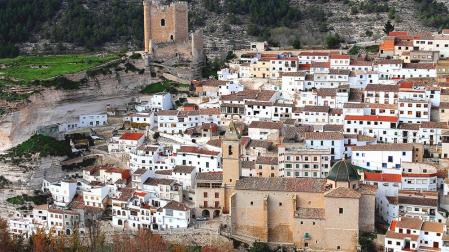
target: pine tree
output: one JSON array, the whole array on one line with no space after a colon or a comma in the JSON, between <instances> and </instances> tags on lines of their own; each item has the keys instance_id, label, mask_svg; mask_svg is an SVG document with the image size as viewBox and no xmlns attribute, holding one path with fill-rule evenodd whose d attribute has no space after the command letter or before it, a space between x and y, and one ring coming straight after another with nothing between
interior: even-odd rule
<instances>
[{"instance_id":1,"label":"pine tree","mask_svg":"<svg viewBox=\"0 0 449 252\"><path fill-rule=\"evenodd\" d=\"M393 26L390 20L388 20L384 27L383 31L388 35L390 32L394 31L394 27L395 29L394 24Z\"/></svg>"}]
</instances>

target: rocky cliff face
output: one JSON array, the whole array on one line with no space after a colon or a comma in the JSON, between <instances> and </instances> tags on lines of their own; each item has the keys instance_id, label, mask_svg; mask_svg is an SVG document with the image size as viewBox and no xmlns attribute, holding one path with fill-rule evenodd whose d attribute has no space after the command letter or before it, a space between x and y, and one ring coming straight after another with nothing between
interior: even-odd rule
<instances>
[{"instance_id":1,"label":"rocky cliff face","mask_svg":"<svg viewBox=\"0 0 449 252\"><path fill-rule=\"evenodd\" d=\"M110 75L100 75L90 79L86 85L77 90L57 90L52 88L43 90L31 96L28 105L0 119L0 152L8 149L28 139L39 127L67 121L74 117L84 114L104 112L107 104L114 105L120 105L130 101L131 98L137 94L141 86L149 83L148 73L140 74L132 72L127 73L123 71L117 72L113 71ZM85 72L72 75L66 77L70 79L77 80L85 77ZM143 63L140 62L136 67L143 68Z\"/></svg>"}]
</instances>

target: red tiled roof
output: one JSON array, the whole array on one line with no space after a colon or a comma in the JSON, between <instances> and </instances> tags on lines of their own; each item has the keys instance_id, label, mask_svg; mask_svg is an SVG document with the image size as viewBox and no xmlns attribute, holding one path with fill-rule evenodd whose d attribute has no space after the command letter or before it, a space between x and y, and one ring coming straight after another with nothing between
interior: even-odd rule
<instances>
[{"instance_id":1,"label":"red tiled roof","mask_svg":"<svg viewBox=\"0 0 449 252\"><path fill-rule=\"evenodd\" d=\"M219 152L207 150L208 149L202 149L198 147L194 146L181 146L180 150L178 151L180 152L193 153L197 154L212 155L218 155L219 153Z\"/></svg>"},{"instance_id":2,"label":"red tiled roof","mask_svg":"<svg viewBox=\"0 0 449 252\"><path fill-rule=\"evenodd\" d=\"M350 120L369 121L379 121L392 122L396 122L398 121L398 117L394 116L385 116L367 115L347 115L346 117L345 115L345 120Z\"/></svg>"},{"instance_id":3,"label":"red tiled roof","mask_svg":"<svg viewBox=\"0 0 449 252\"><path fill-rule=\"evenodd\" d=\"M423 174L425 173L403 173L402 176L405 177L433 177L438 175L435 173Z\"/></svg>"},{"instance_id":4,"label":"red tiled roof","mask_svg":"<svg viewBox=\"0 0 449 252\"><path fill-rule=\"evenodd\" d=\"M333 54L332 54L330 58L333 59L350 59L350 56L349 55Z\"/></svg>"},{"instance_id":5,"label":"red tiled roof","mask_svg":"<svg viewBox=\"0 0 449 252\"><path fill-rule=\"evenodd\" d=\"M134 192L135 197L136 196L143 197L148 193L142 191L136 192L138 191Z\"/></svg>"},{"instance_id":6,"label":"red tiled roof","mask_svg":"<svg viewBox=\"0 0 449 252\"><path fill-rule=\"evenodd\" d=\"M142 133L134 133L126 132L119 138L122 140L138 140L144 136L144 134Z\"/></svg>"},{"instance_id":7,"label":"red tiled roof","mask_svg":"<svg viewBox=\"0 0 449 252\"><path fill-rule=\"evenodd\" d=\"M364 175L364 180L373 181L393 182L401 182L401 175L399 174L380 173L369 172L365 172Z\"/></svg>"},{"instance_id":8,"label":"red tiled roof","mask_svg":"<svg viewBox=\"0 0 449 252\"><path fill-rule=\"evenodd\" d=\"M329 53L325 52L312 52L308 51L310 52L301 52L300 51L299 56L329 56Z\"/></svg>"},{"instance_id":9,"label":"red tiled roof","mask_svg":"<svg viewBox=\"0 0 449 252\"><path fill-rule=\"evenodd\" d=\"M400 88L412 88L414 83L415 82L409 81L402 81L400 84Z\"/></svg>"},{"instance_id":10,"label":"red tiled roof","mask_svg":"<svg viewBox=\"0 0 449 252\"><path fill-rule=\"evenodd\" d=\"M388 33L388 36L408 36L408 32L406 31L392 31Z\"/></svg>"}]
</instances>

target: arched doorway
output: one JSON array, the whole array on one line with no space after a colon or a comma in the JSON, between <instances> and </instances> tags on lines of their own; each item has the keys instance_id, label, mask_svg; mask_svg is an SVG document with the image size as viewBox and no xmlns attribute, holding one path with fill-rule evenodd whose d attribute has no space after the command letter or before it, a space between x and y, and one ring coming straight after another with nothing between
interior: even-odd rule
<instances>
[{"instance_id":1,"label":"arched doorway","mask_svg":"<svg viewBox=\"0 0 449 252\"><path fill-rule=\"evenodd\" d=\"M122 220L119 219L118 221L118 225L120 225L120 227L123 223Z\"/></svg>"},{"instance_id":2,"label":"arched doorway","mask_svg":"<svg viewBox=\"0 0 449 252\"><path fill-rule=\"evenodd\" d=\"M66 231L66 235L70 235L71 233L70 229L67 229Z\"/></svg>"},{"instance_id":3,"label":"arched doorway","mask_svg":"<svg viewBox=\"0 0 449 252\"><path fill-rule=\"evenodd\" d=\"M206 209L202 211L202 217L209 218L210 217L210 213L208 209L207 211Z\"/></svg>"},{"instance_id":4,"label":"arched doorway","mask_svg":"<svg viewBox=\"0 0 449 252\"><path fill-rule=\"evenodd\" d=\"M213 218L219 217L220 213L220 210L214 210L213 214Z\"/></svg>"}]
</instances>

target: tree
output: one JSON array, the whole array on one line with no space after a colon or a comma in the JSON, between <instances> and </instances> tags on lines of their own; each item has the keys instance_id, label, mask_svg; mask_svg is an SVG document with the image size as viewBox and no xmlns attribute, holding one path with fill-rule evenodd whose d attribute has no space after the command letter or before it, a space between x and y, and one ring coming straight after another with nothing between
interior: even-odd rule
<instances>
[{"instance_id":1,"label":"tree","mask_svg":"<svg viewBox=\"0 0 449 252\"><path fill-rule=\"evenodd\" d=\"M394 31L394 27L395 28L393 24L392 24L390 20L388 20L385 25L383 30L386 35L387 33L387 36L390 32Z\"/></svg>"},{"instance_id":2,"label":"tree","mask_svg":"<svg viewBox=\"0 0 449 252\"><path fill-rule=\"evenodd\" d=\"M348 54L353 55L357 55L359 52L361 48L359 46L355 45L348 51Z\"/></svg>"},{"instance_id":3,"label":"tree","mask_svg":"<svg viewBox=\"0 0 449 252\"><path fill-rule=\"evenodd\" d=\"M270 252L271 250L267 243L260 242L256 241L256 243L255 241L249 251L250 252Z\"/></svg>"},{"instance_id":4,"label":"tree","mask_svg":"<svg viewBox=\"0 0 449 252\"><path fill-rule=\"evenodd\" d=\"M139 229L136 235L132 235L126 234L117 235L113 240L113 251L117 252L134 251L163 252L168 251L168 246L167 244L160 235L153 234L150 230L146 229Z\"/></svg>"},{"instance_id":5,"label":"tree","mask_svg":"<svg viewBox=\"0 0 449 252\"><path fill-rule=\"evenodd\" d=\"M325 41L326 47L329 49L337 49L339 48L342 41L343 41L339 34L330 34L326 36Z\"/></svg>"},{"instance_id":6,"label":"tree","mask_svg":"<svg viewBox=\"0 0 449 252\"><path fill-rule=\"evenodd\" d=\"M293 48L296 49L301 49L301 43L299 39L295 39L292 44Z\"/></svg>"},{"instance_id":7,"label":"tree","mask_svg":"<svg viewBox=\"0 0 449 252\"><path fill-rule=\"evenodd\" d=\"M19 250L16 245L14 240L12 238L10 233L9 232L8 227L8 223L6 220L2 219L0 219L0 248L4 250L5 251L19 251Z\"/></svg>"}]
</instances>

